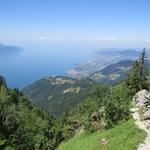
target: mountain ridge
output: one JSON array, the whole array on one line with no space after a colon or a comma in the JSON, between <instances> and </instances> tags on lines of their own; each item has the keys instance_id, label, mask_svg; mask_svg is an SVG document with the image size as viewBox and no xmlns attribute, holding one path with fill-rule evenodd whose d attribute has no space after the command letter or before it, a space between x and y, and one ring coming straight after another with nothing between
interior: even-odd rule
<instances>
[{"instance_id":1,"label":"mountain ridge","mask_svg":"<svg viewBox=\"0 0 150 150\"><path fill-rule=\"evenodd\" d=\"M120 61L129 60L133 60L137 59L140 53L140 51L136 50L132 50L114 49L102 49L102 50L94 52L92 56L88 60L88 61L77 66L69 69L68 74L68 76L76 78L82 78L87 77L92 74L103 69L109 65L116 63Z\"/></svg>"},{"instance_id":2,"label":"mountain ridge","mask_svg":"<svg viewBox=\"0 0 150 150\"><path fill-rule=\"evenodd\" d=\"M65 110L66 109L70 109L82 101L91 94L90 93L90 92L92 88L95 83L96 82L88 78L86 79L81 79L81 80L68 77L60 76L53 76L51 77L46 77L39 80L22 89L22 91L27 98L33 103L40 106L44 110L52 112L53 114L57 116L62 115L62 114Z\"/></svg>"},{"instance_id":3,"label":"mountain ridge","mask_svg":"<svg viewBox=\"0 0 150 150\"><path fill-rule=\"evenodd\" d=\"M101 70L94 73L88 76L90 78L98 82L105 84L111 84L109 85L115 84L121 81L122 80L124 80L127 76L127 74L133 63L133 61L129 60L123 60L125 61L120 61L116 63L109 65Z\"/></svg>"}]
</instances>

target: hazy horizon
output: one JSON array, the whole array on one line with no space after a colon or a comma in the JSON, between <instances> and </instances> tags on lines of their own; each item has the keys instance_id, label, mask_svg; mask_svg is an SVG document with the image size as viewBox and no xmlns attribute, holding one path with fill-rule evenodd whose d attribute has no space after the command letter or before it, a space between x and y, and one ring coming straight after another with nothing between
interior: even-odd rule
<instances>
[{"instance_id":1,"label":"hazy horizon","mask_svg":"<svg viewBox=\"0 0 150 150\"><path fill-rule=\"evenodd\" d=\"M57 45L61 44L84 45L96 45L101 48L104 47L106 48L111 47L124 47L122 48L131 47L150 47L150 23L149 19L150 9L149 11L150 2L147 0L122 0L124 1L116 0L71 0L73 1L67 0L37 0L12 0L6 0L0 2L0 17L1 21L0 28L0 43L7 44L20 45L18 46L53 44Z\"/></svg>"},{"instance_id":2,"label":"hazy horizon","mask_svg":"<svg viewBox=\"0 0 150 150\"><path fill-rule=\"evenodd\" d=\"M22 87L46 75L66 75L66 70L76 65L86 61L91 53L99 49L112 48L134 49L139 48L139 49L150 48L150 23L149 19L150 9L149 10L150 2L147 0L93 0L20 0L5 0L0 2L0 44L19 46L25 50L17 55L0 58L0 64L1 70L0 74L4 75L10 86Z\"/></svg>"},{"instance_id":3,"label":"hazy horizon","mask_svg":"<svg viewBox=\"0 0 150 150\"><path fill-rule=\"evenodd\" d=\"M45 76L68 76L67 71L72 68L79 65L80 64L84 64L88 62L92 57L92 55L96 52L106 50L106 51L111 50L113 50L110 48L98 48L94 46L92 47L77 45L50 45L37 46L33 45L35 46L30 46L22 47L23 51L13 55L10 55L0 56L0 65L1 71L0 75L3 75L6 79L7 82L10 87L22 88ZM132 50L132 48L127 49L125 48L113 48L114 51L115 50ZM138 48L134 48L133 50L139 50ZM80 49L80 55L78 52Z\"/></svg>"}]
</instances>

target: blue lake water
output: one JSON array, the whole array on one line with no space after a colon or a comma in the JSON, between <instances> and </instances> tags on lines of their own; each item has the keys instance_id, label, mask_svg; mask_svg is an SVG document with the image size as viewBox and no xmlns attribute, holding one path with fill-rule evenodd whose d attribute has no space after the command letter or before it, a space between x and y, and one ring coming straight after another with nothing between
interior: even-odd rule
<instances>
[{"instance_id":1,"label":"blue lake water","mask_svg":"<svg viewBox=\"0 0 150 150\"><path fill-rule=\"evenodd\" d=\"M21 88L45 76L52 75L66 75L66 71L70 68L74 66L78 63L84 62L88 57L93 50L94 49L90 47L80 46L74 46L72 45L68 46L62 45L58 45L52 46L48 45L46 46L27 46L23 47L24 50L20 53L9 56L0 56L0 75L4 76L6 80L8 85L11 87L16 87Z\"/></svg>"}]
</instances>

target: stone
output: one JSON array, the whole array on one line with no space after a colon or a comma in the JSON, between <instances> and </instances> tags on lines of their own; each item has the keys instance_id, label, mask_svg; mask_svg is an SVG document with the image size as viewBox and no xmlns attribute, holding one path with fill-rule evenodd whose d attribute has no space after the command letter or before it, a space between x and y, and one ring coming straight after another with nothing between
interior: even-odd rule
<instances>
[{"instance_id":1,"label":"stone","mask_svg":"<svg viewBox=\"0 0 150 150\"><path fill-rule=\"evenodd\" d=\"M130 111L131 113L135 113L135 112L139 111L139 108L131 108Z\"/></svg>"},{"instance_id":2,"label":"stone","mask_svg":"<svg viewBox=\"0 0 150 150\"><path fill-rule=\"evenodd\" d=\"M136 107L131 109L132 115L135 120L135 124L138 125L139 128L143 130L147 133L147 137L144 142L144 143L139 145L137 149L138 150L150 150L150 92L149 92L146 90L142 90L138 92L137 92L133 99L133 105Z\"/></svg>"},{"instance_id":3,"label":"stone","mask_svg":"<svg viewBox=\"0 0 150 150\"><path fill-rule=\"evenodd\" d=\"M101 145L105 145L108 144L109 141L104 138L102 138L100 142Z\"/></svg>"},{"instance_id":4,"label":"stone","mask_svg":"<svg viewBox=\"0 0 150 150\"><path fill-rule=\"evenodd\" d=\"M143 114L143 119L146 120L150 119L150 109Z\"/></svg>"},{"instance_id":5,"label":"stone","mask_svg":"<svg viewBox=\"0 0 150 150\"><path fill-rule=\"evenodd\" d=\"M136 93L136 94L133 98L133 104L137 107L141 107L145 106L145 105L149 100L150 102L150 94L147 90L143 89L145 90L142 90Z\"/></svg>"}]
</instances>

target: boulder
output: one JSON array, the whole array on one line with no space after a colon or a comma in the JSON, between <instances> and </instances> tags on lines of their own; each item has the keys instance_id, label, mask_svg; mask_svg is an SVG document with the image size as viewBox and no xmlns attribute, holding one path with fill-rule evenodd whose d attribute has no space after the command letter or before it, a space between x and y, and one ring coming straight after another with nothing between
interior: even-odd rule
<instances>
[{"instance_id":1,"label":"boulder","mask_svg":"<svg viewBox=\"0 0 150 150\"><path fill-rule=\"evenodd\" d=\"M150 118L150 109L143 114L143 119L145 120L149 120Z\"/></svg>"},{"instance_id":2,"label":"boulder","mask_svg":"<svg viewBox=\"0 0 150 150\"><path fill-rule=\"evenodd\" d=\"M142 90L136 93L136 94L133 98L133 104L137 107L143 107L144 106L145 107L147 102L150 101L150 94L147 90L143 89L145 90Z\"/></svg>"}]
</instances>

